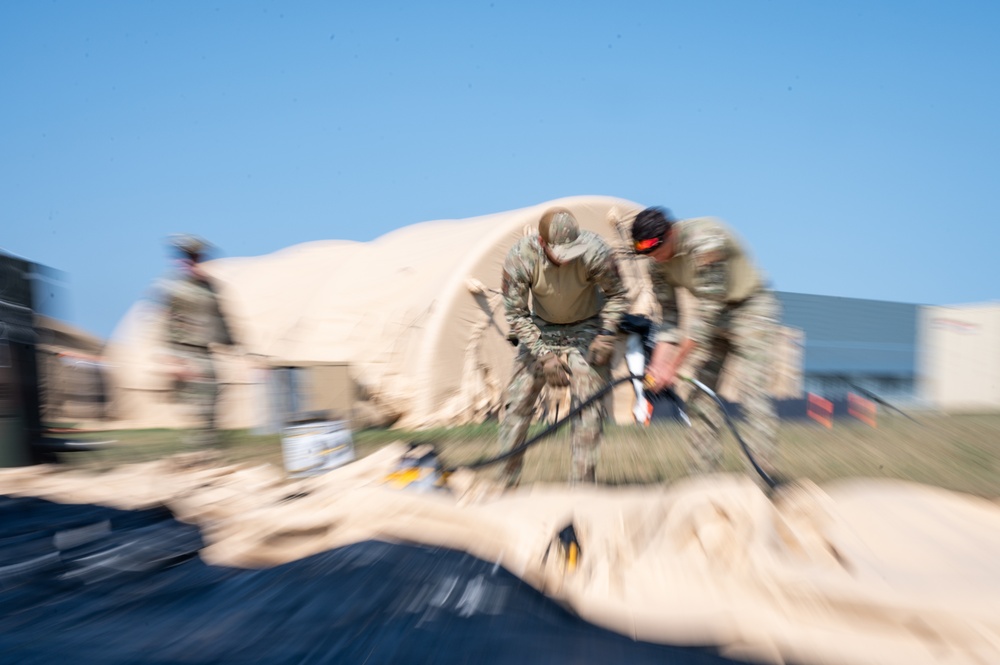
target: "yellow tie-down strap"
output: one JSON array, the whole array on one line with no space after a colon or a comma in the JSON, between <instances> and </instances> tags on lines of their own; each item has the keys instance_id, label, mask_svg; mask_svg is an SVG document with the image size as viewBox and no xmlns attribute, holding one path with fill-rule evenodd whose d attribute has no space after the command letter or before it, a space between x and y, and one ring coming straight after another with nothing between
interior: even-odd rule
<instances>
[{"instance_id":1,"label":"yellow tie-down strap","mask_svg":"<svg viewBox=\"0 0 1000 665\"><path fill-rule=\"evenodd\" d=\"M395 489L404 489L411 485L425 480L437 473L440 475L432 484L436 487L444 487L447 481L448 473L432 467L420 467L418 466L394 471L386 476L383 483Z\"/></svg>"},{"instance_id":2,"label":"yellow tie-down strap","mask_svg":"<svg viewBox=\"0 0 1000 665\"><path fill-rule=\"evenodd\" d=\"M579 567L582 551L575 530L574 525L571 523L555 535L546 550L542 558L543 564L547 559L554 546L561 555L563 566L566 572L573 572Z\"/></svg>"}]
</instances>

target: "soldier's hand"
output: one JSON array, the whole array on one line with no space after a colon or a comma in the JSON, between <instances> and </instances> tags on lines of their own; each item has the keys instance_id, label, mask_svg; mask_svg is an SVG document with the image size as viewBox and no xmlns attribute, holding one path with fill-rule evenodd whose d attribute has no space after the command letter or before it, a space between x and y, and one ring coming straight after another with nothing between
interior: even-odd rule
<instances>
[{"instance_id":1,"label":"soldier's hand","mask_svg":"<svg viewBox=\"0 0 1000 665\"><path fill-rule=\"evenodd\" d=\"M646 370L646 376L644 383L651 392L657 393L673 385L676 379L676 368L675 361L678 350L676 345L661 342L655 346L649 365Z\"/></svg>"},{"instance_id":2,"label":"soldier's hand","mask_svg":"<svg viewBox=\"0 0 1000 665\"><path fill-rule=\"evenodd\" d=\"M615 343L615 335L609 332L603 331L594 338L589 347L588 352L588 362L594 366L604 366L609 363L614 351Z\"/></svg>"},{"instance_id":3,"label":"soldier's hand","mask_svg":"<svg viewBox=\"0 0 1000 665\"><path fill-rule=\"evenodd\" d=\"M539 358L546 381L550 386L557 387L564 387L570 385L570 378L569 369L565 362L557 355L552 352L548 352Z\"/></svg>"}]
</instances>

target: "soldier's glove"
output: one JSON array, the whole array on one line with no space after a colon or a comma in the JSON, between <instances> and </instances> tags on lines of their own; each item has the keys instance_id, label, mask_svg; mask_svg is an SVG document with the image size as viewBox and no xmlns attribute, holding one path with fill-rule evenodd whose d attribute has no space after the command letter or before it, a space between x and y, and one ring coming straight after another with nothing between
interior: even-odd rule
<instances>
[{"instance_id":1,"label":"soldier's glove","mask_svg":"<svg viewBox=\"0 0 1000 665\"><path fill-rule=\"evenodd\" d=\"M608 364L614 351L615 343L615 335L612 331L602 330L593 340L589 346L588 355L588 362L594 366L604 366Z\"/></svg>"},{"instance_id":2,"label":"soldier's glove","mask_svg":"<svg viewBox=\"0 0 1000 665\"><path fill-rule=\"evenodd\" d=\"M564 387L570 385L570 380L569 369L563 360L554 353L550 351L539 357L539 362L541 363L544 376L548 385L555 387Z\"/></svg>"}]
</instances>

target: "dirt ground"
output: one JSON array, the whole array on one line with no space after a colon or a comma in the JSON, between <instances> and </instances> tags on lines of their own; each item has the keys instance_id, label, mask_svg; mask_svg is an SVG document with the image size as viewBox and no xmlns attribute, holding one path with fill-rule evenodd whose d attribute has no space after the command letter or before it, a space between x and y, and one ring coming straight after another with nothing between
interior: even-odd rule
<instances>
[{"instance_id":1,"label":"dirt ground","mask_svg":"<svg viewBox=\"0 0 1000 665\"><path fill-rule=\"evenodd\" d=\"M808 478L821 484L840 478L879 477L902 479L992 498L1000 497L1000 414L966 415L917 414L918 424L899 416L882 416L876 429L854 420L837 420L830 430L810 421L784 421L780 430L778 467L783 478ZM597 474L598 482L609 485L668 483L686 475L686 452L683 427L673 422L658 422L647 428L611 425L607 427ZM469 463L496 452L496 423L482 425L414 432L390 430L364 430L352 434L360 458L393 441L433 441L447 464ZM128 462L146 461L185 451L181 441L182 432L174 430L144 430L81 434L75 439L110 442L100 451L65 454L61 460L70 466L106 469ZM527 452L523 482L561 482L569 476L569 432L562 430ZM222 459L228 462L283 465L280 435L255 435L245 431L228 431L223 434ZM725 433L726 467L730 471L749 470L732 435ZM481 473L495 473L491 467Z\"/></svg>"}]
</instances>

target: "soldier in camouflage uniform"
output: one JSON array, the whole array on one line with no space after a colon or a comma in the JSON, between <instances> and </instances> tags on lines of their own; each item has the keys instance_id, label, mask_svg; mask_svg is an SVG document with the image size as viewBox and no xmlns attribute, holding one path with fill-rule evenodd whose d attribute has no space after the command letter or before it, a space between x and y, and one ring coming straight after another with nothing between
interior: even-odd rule
<instances>
[{"instance_id":1,"label":"soldier in camouflage uniform","mask_svg":"<svg viewBox=\"0 0 1000 665\"><path fill-rule=\"evenodd\" d=\"M159 297L165 310L166 324L166 357L175 380L175 397L187 410L195 424L187 439L189 445L200 447L217 445L216 410L219 389L210 347L214 344L232 345L233 341L219 302L219 298L213 283L199 266L208 246L202 239L185 234L171 236L170 242L178 257L176 271L159 284Z\"/></svg>"},{"instance_id":2,"label":"soldier in camouflage uniform","mask_svg":"<svg viewBox=\"0 0 1000 665\"><path fill-rule=\"evenodd\" d=\"M631 230L636 253L648 255L651 281L663 313L656 337L657 343L647 373L654 392L672 385L683 362L690 360L694 377L715 391L724 364L734 359L739 362L734 377L745 420L744 440L764 469L771 473L778 424L776 411L769 393L774 367L772 355L780 316L780 305L734 232L717 218L698 218L676 221L666 209L648 208L638 214ZM693 468L702 472L719 470L722 454L720 436L724 423L722 415L705 394L694 390L687 406L692 417L689 439ZM685 288L698 302L686 338L679 331L679 314L675 288Z\"/></svg>"},{"instance_id":3,"label":"soldier in camouflage uniform","mask_svg":"<svg viewBox=\"0 0 1000 665\"><path fill-rule=\"evenodd\" d=\"M613 250L596 234L581 230L572 213L564 208L551 208L541 216L537 233L523 238L510 250L503 265L502 280L503 303L512 341L518 342L519 349L507 395L505 413L500 425L500 448L505 452L523 443L534 415L537 398L546 383L554 387L569 386L575 404L594 394L609 378L609 364L614 348L618 322L629 306ZM582 412L571 424L572 467L571 483L594 482L605 409L599 402ZM518 456L507 462L502 478L508 486L517 485L524 456Z\"/></svg>"}]
</instances>

